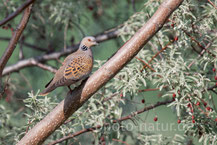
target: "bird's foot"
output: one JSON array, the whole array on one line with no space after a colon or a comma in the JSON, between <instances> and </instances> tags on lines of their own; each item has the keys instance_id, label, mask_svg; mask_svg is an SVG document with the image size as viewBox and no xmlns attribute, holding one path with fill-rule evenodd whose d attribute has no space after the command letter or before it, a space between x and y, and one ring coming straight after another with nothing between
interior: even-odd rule
<instances>
[{"instance_id":1,"label":"bird's foot","mask_svg":"<svg viewBox=\"0 0 217 145\"><path fill-rule=\"evenodd\" d=\"M70 86L68 86L69 90L69 93L72 94L72 90L73 91Z\"/></svg>"}]
</instances>

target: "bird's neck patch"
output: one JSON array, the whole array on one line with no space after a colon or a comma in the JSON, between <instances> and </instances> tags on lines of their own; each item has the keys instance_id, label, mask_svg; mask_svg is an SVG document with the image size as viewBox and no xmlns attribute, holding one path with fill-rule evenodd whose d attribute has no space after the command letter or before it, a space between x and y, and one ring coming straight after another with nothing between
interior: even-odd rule
<instances>
[{"instance_id":1,"label":"bird's neck patch","mask_svg":"<svg viewBox=\"0 0 217 145\"><path fill-rule=\"evenodd\" d=\"M88 47L85 45L84 45L80 48L84 51L88 50Z\"/></svg>"}]
</instances>

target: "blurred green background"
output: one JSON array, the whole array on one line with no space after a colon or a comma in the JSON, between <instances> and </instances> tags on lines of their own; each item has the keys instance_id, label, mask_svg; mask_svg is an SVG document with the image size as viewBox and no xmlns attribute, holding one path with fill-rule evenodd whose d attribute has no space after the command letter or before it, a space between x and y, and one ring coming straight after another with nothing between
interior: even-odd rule
<instances>
[{"instance_id":1,"label":"blurred green background","mask_svg":"<svg viewBox=\"0 0 217 145\"><path fill-rule=\"evenodd\" d=\"M96 4L86 1L79 3L76 10L76 16L72 16L72 20L76 19L67 31L67 38L66 42L67 46L78 43L83 37L83 33L86 35L94 35L103 32L108 29L116 27L125 22L133 14L142 10L143 8L144 0L136 0L134 4L129 0L111 1L102 1L102 6L103 12L101 15L99 5L97 8ZM3 96L0 100L0 104L4 105L6 109L14 113L10 120L12 126L21 126L27 124L26 118L23 114L25 108L22 100L28 97L28 92L32 91L35 93L39 90L43 90L44 86L53 77L52 73L41 69L37 67L27 67L17 72L15 72L3 78L3 82L10 78L10 90L12 94L8 99L7 96ZM64 45L64 17L57 23L54 22L57 17L51 18L45 17L50 13L42 10L38 12L39 1L33 9L33 14L43 16L45 23L41 23L42 20L31 17L24 33L25 37L25 42L44 48L50 47L55 51L59 51L63 49ZM164 106L160 106L150 111L140 114L139 117L147 123L154 123L154 117L158 115L158 119L157 123L162 123L166 128L167 123L174 124L174 130L168 131L152 131L155 133L161 133L169 137L173 137L175 133L183 135L184 131L178 131L177 117L172 108ZM100 45L93 48L94 60L106 60L109 58L124 44L122 40L118 37L118 38L110 40L100 43ZM144 107L144 104L140 102L144 98L146 102L145 105L149 105L158 101L163 100L159 94L164 92L155 91L151 92L141 93L133 98L136 103L129 102L125 105L123 105L124 114L126 115L133 111L138 110ZM23 46L24 59L34 57L45 54L50 52L43 52ZM18 44L13 54L7 64L9 66L16 63L19 59L20 44ZM62 100L68 90L66 87L55 89L49 96L57 95L59 100ZM0 31L0 37L11 38L11 29L6 30L2 28ZM7 49L8 42L0 39L0 45L1 49L0 53L1 57L6 47ZM21 17L21 14L11 22L11 26L15 29ZM53 60L46 63L58 68L61 64ZM46 29L45 38L41 38L35 33L42 30L42 34L44 29ZM56 1L46 1L44 5L54 4L60 4ZM16 6L21 4L21 2L15 2L10 5ZM64 61L64 57L61 57L60 61ZM130 138L126 140L130 145ZM45 28L41 27L42 25L46 25ZM48 26L51 22L52 26ZM151 89L153 86L149 85ZM131 121L126 121L127 123Z\"/></svg>"}]
</instances>

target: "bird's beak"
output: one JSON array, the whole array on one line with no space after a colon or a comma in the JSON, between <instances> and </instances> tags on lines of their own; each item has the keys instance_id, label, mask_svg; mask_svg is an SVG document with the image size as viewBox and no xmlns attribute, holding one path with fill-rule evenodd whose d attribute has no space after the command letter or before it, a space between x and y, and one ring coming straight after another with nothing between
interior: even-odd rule
<instances>
[{"instance_id":1,"label":"bird's beak","mask_svg":"<svg viewBox=\"0 0 217 145\"><path fill-rule=\"evenodd\" d=\"M95 41L93 45L97 45L95 46L100 45Z\"/></svg>"}]
</instances>

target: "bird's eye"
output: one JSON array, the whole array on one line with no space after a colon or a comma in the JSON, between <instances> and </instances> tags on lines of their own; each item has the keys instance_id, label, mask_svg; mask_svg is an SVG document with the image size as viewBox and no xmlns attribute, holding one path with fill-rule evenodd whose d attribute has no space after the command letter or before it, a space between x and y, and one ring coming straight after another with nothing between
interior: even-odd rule
<instances>
[{"instance_id":1,"label":"bird's eye","mask_svg":"<svg viewBox=\"0 0 217 145\"><path fill-rule=\"evenodd\" d=\"M88 39L88 41L91 41L91 39Z\"/></svg>"},{"instance_id":2,"label":"bird's eye","mask_svg":"<svg viewBox=\"0 0 217 145\"><path fill-rule=\"evenodd\" d=\"M85 51L89 48L88 47L84 45L80 48L84 51Z\"/></svg>"}]
</instances>

